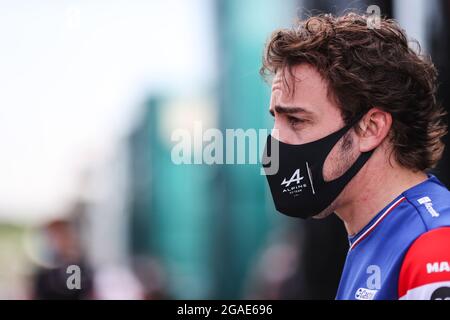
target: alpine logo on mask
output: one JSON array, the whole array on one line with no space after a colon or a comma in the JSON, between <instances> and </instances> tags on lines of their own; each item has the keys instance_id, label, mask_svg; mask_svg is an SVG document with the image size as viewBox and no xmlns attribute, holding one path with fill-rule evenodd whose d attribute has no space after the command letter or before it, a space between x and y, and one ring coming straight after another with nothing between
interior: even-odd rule
<instances>
[{"instance_id":1,"label":"alpine logo on mask","mask_svg":"<svg viewBox=\"0 0 450 320\"><path fill-rule=\"evenodd\" d=\"M303 176L300 176L300 169L297 169L292 176L289 181L286 181L286 177L281 184L287 187L289 187L291 183L296 182L297 186L304 178Z\"/></svg>"},{"instance_id":2,"label":"alpine logo on mask","mask_svg":"<svg viewBox=\"0 0 450 320\"><path fill-rule=\"evenodd\" d=\"M280 185L284 187L282 191L283 193L287 193L295 197L296 196L300 193L306 188L307 188L306 180L304 181L305 177L300 174L300 169L296 169L292 176L291 176L289 180L286 179L288 178L284 178Z\"/></svg>"}]
</instances>

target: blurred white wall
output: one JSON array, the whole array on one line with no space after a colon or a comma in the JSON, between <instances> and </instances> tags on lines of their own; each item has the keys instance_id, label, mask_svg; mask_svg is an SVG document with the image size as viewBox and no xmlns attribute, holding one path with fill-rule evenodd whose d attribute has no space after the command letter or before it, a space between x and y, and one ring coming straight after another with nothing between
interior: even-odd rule
<instances>
[{"instance_id":1,"label":"blurred white wall","mask_svg":"<svg viewBox=\"0 0 450 320\"><path fill-rule=\"evenodd\" d=\"M120 139L132 124L136 109L151 91L195 91L210 85L215 78L214 40L213 1L201 0L127 1L123 0L101 1L41 1L0 1L0 146L0 221L36 222L62 211L79 192L80 175L94 163L102 163L107 156L114 153Z\"/></svg>"},{"instance_id":2,"label":"blurred white wall","mask_svg":"<svg viewBox=\"0 0 450 320\"><path fill-rule=\"evenodd\" d=\"M420 43L422 49L426 52L428 49L427 35L426 33L428 13L431 11L429 9L435 1L413 0L393 0L393 13L394 17L405 30L406 30L409 37L416 40Z\"/></svg>"}]
</instances>

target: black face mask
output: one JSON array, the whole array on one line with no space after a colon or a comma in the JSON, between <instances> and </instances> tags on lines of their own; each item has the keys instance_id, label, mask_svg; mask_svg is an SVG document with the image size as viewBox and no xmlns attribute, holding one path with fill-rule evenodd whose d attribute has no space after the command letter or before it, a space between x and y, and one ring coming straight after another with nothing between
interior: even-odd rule
<instances>
[{"instance_id":1,"label":"black face mask","mask_svg":"<svg viewBox=\"0 0 450 320\"><path fill-rule=\"evenodd\" d=\"M324 182L323 173L323 166L328 155L336 144L350 129L358 121L354 121L336 132L316 141L299 145L286 144L269 135L263 157L263 165L277 211L290 216L305 219L317 215L331 205L348 183L360 170L372 155L373 151L362 153L351 167L340 177L332 181ZM279 155L278 160L276 156L277 150ZM270 172L274 167L276 172Z\"/></svg>"}]
</instances>

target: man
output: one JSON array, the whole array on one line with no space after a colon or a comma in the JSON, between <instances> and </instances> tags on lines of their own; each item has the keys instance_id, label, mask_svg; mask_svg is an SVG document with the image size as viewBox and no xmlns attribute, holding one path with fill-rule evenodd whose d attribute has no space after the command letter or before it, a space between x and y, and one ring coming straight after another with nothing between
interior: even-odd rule
<instances>
[{"instance_id":1,"label":"man","mask_svg":"<svg viewBox=\"0 0 450 320\"><path fill-rule=\"evenodd\" d=\"M450 192L428 170L434 167L441 157L444 148L441 138L446 134L445 111L436 101L436 70L428 59L408 46L406 34L393 20L383 19L376 28L371 27L368 17L352 13L342 16L320 15L300 22L295 28L275 32L268 43L263 60L262 75L273 74L270 112L275 118L274 129L268 140L264 161L268 181L277 210L290 216L305 218L323 218L335 212L344 223L349 236L350 246L337 294L337 299L449 299L450 281Z\"/></svg>"}]
</instances>

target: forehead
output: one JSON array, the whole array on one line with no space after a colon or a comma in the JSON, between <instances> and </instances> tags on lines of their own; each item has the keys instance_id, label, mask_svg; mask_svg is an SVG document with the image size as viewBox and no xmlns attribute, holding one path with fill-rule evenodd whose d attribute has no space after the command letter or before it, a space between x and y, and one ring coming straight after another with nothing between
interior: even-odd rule
<instances>
[{"instance_id":1,"label":"forehead","mask_svg":"<svg viewBox=\"0 0 450 320\"><path fill-rule=\"evenodd\" d=\"M326 82L315 68L306 64L303 64L292 67L290 71L288 69L280 70L274 77L272 85L272 98L271 105L276 104L288 106L300 106L312 112L316 112L321 113L335 109L339 112L337 104L329 98L328 91L328 86Z\"/></svg>"}]
</instances>

